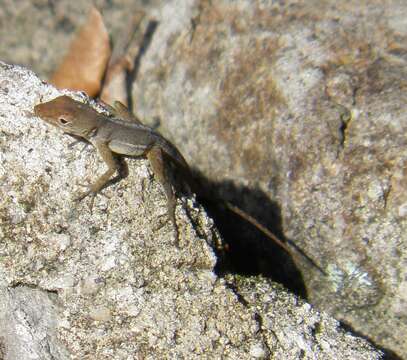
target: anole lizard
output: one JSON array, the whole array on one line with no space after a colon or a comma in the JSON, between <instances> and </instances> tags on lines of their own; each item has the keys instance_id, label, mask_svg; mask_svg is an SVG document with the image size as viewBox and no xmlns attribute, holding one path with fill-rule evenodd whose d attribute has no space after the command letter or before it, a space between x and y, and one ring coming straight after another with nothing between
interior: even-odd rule
<instances>
[{"instance_id":1,"label":"anole lizard","mask_svg":"<svg viewBox=\"0 0 407 360\"><path fill-rule=\"evenodd\" d=\"M184 158L174 145L149 127L142 124L139 119L135 116L120 102L115 102L114 107L109 107L112 117L107 116L98 112L89 106L66 96L61 96L47 102L39 104L34 107L34 114L48 123L61 129L66 133L85 140L95 146L108 168L94 183L89 186L87 191L75 198L79 201L89 195L94 196L108 184L116 171L120 174L120 163L117 155L131 156L133 157L146 156L150 162L155 176L163 186L167 199L168 216L173 224L177 241L178 241L178 230L175 218L175 212L176 200L172 186L167 175L167 170L165 160L169 158L184 170L188 171L188 166Z\"/></svg>"},{"instance_id":2,"label":"anole lizard","mask_svg":"<svg viewBox=\"0 0 407 360\"><path fill-rule=\"evenodd\" d=\"M138 118L134 115L120 102L115 102L113 107L108 106L112 116L110 117L98 112L89 106L66 96L60 96L51 101L39 104L34 107L34 114L48 123L61 129L66 133L83 139L95 146L108 167L107 171L89 186L88 190L77 197L78 202L89 195L94 196L108 184L116 171L120 174L121 166L117 155L131 156L135 157L146 156L150 162L154 173L163 187L167 198L168 215L173 225L177 242L179 237L175 216L176 199L171 184L167 175L166 158L171 158L188 177L192 181L188 166L184 158L177 148L162 136L149 127L142 124ZM249 215L226 201L222 201L226 207L248 221L289 253L292 254L288 246ZM311 259L296 248L299 254L324 274L323 270Z\"/></svg>"}]
</instances>

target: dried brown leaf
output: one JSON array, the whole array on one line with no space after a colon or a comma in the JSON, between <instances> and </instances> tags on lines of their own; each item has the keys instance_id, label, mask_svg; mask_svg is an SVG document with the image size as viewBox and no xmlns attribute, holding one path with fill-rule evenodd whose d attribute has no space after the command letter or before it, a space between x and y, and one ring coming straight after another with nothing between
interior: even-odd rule
<instances>
[{"instance_id":1,"label":"dried brown leaf","mask_svg":"<svg viewBox=\"0 0 407 360\"><path fill-rule=\"evenodd\" d=\"M111 53L109 38L102 16L96 8L92 6L86 22L81 28L71 43L69 50L62 62L54 73L50 81L55 86L59 88L67 88L73 90L85 91L90 96L94 97L100 92L103 78Z\"/></svg>"}]
</instances>

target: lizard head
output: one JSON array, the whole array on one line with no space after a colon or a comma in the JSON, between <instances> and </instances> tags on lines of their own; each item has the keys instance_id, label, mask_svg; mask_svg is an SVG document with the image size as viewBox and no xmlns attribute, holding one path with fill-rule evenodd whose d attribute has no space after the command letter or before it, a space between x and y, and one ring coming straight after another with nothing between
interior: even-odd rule
<instances>
[{"instance_id":1,"label":"lizard head","mask_svg":"<svg viewBox=\"0 0 407 360\"><path fill-rule=\"evenodd\" d=\"M48 102L38 104L34 106L34 113L35 115L48 123L61 129L65 132L71 134L84 137L91 131L92 122L90 120L98 113L87 105L73 99L65 95L56 98Z\"/></svg>"}]
</instances>

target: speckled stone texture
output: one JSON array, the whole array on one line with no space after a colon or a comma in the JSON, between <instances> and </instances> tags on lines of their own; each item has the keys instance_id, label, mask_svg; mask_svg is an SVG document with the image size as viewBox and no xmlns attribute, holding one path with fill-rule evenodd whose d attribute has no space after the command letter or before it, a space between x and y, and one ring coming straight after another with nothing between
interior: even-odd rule
<instances>
[{"instance_id":1,"label":"speckled stone texture","mask_svg":"<svg viewBox=\"0 0 407 360\"><path fill-rule=\"evenodd\" d=\"M140 61L132 94L137 113L146 123L160 118L160 130L179 147L191 165L214 185L219 195L235 203L301 249L325 271L327 277L293 252L292 259L280 255L273 249L265 251L265 244L250 233L240 240L243 230L233 231L238 222L226 219L232 234L227 240L232 251L242 245L240 261L245 263L252 259L258 273L268 274L270 267L277 268L283 278L290 273L306 291L307 299L396 356L407 357L407 272L406 225L407 205L405 164L406 160L406 120L407 2L402 0L327 1L187 0L157 1L101 0L96 2L103 11L108 28L116 39L133 8L142 5L158 24ZM61 59L73 32L85 17L91 1L19 1L3 0L0 9L0 59L27 65L45 77ZM298 287L290 274L283 282L289 288Z\"/></svg>"},{"instance_id":2,"label":"speckled stone texture","mask_svg":"<svg viewBox=\"0 0 407 360\"><path fill-rule=\"evenodd\" d=\"M221 188L222 196L236 203L268 225L275 224L276 215L280 216L281 233L324 269L327 276L295 256L309 300L382 346L403 357L407 357L407 219L406 167L407 93L407 3L403 1L243 1L170 1L155 13L160 24L141 63L134 92L137 111L143 119L162 118L163 133L177 141L188 161L212 182L230 184ZM267 210L272 203L275 212Z\"/></svg>"},{"instance_id":3,"label":"speckled stone texture","mask_svg":"<svg viewBox=\"0 0 407 360\"><path fill-rule=\"evenodd\" d=\"M175 247L173 228L166 218L166 200L160 185L155 181L146 160L129 161L130 174L126 179L104 190L104 196L97 196L92 213L86 203L75 204L72 198L80 183L100 172L103 165L93 149L68 148L69 139L30 114L35 104L56 97L61 93L41 82L33 73L21 68L0 63L0 249L0 356L4 360L47 359L157 359L165 358L212 359L263 359L268 358L283 359L379 359L382 355L366 341L343 331L329 315L320 313L282 288L264 279L240 279L231 275L220 279L213 271L217 259L212 249L220 240L211 220L193 199L182 197L178 199L177 216L181 239L179 248ZM79 100L88 101L82 94L69 94Z\"/></svg>"}]
</instances>

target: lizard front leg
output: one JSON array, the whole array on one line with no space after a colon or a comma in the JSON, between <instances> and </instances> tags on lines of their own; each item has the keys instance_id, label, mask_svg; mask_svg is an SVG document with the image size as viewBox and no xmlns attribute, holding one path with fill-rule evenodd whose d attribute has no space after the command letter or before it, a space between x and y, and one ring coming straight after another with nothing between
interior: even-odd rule
<instances>
[{"instance_id":1,"label":"lizard front leg","mask_svg":"<svg viewBox=\"0 0 407 360\"><path fill-rule=\"evenodd\" d=\"M165 167L163 152L159 146L154 145L147 153L147 157L153 169L154 174L163 187L167 200L168 216L173 225L177 244L179 240L179 234L175 216L176 200L174 192L171 184L168 178L166 171L166 165Z\"/></svg>"},{"instance_id":2,"label":"lizard front leg","mask_svg":"<svg viewBox=\"0 0 407 360\"><path fill-rule=\"evenodd\" d=\"M120 171L120 163L111 150L106 142L98 141L94 141L93 145L97 148L98 152L108 167L105 173L100 176L93 184L89 185L88 190L78 196L75 200L79 201L90 195L94 198L98 192L104 188L109 182L116 171ZM92 201L93 204L93 198Z\"/></svg>"}]
</instances>

